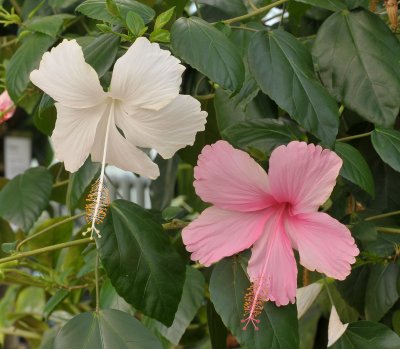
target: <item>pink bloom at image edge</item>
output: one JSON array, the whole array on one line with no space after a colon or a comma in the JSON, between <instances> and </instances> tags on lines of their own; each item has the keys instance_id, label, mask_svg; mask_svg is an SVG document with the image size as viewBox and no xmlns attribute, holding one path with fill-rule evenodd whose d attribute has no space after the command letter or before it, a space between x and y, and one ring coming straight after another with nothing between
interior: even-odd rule
<instances>
[{"instance_id":1,"label":"pink bloom at image edge","mask_svg":"<svg viewBox=\"0 0 400 349\"><path fill-rule=\"evenodd\" d=\"M7 91L5 89L0 95L0 124L8 120L14 115L16 108Z\"/></svg>"},{"instance_id":2,"label":"pink bloom at image edge","mask_svg":"<svg viewBox=\"0 0 400 349\"><path fill-rule=\"evenodd\" d=\"M328 199L336 183L342 161L334 152L315 145L296 141L291 142L286 146L279 146L271 154L268 174L245 152L234 148L224 140L203 148L195 168L195 191L203 200L214 205L203 211L200 216L183 230L182 237L187 250L192 253L191 258L206 266L251 247L252 251L247 270L252 284L245 298L244 310L246 318L242 320L245 330L250 322L258 329L256 318L262 310L263 302L269 300L275 302L278 307L295 301L297 282L297 267L292 248L298 250L301 264L309 270L315 270L335 279L343 280L350 274L352 265L359 251L347 227L325 213L318 212L318 208Z\"/></svg>"}]
</instances>

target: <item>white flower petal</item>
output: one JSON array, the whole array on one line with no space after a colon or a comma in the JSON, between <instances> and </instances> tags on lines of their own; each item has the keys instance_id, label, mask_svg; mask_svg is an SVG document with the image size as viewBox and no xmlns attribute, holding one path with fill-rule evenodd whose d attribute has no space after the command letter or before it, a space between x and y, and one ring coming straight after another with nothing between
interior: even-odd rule
<instances>
[{"instance_id":1,"label":"white flower petal","mask_svg":"<svg viewBox=\"0 0 400 349\"><path fill-rule=\"evenodd\" d=\"M54 147L56 156L60 161L64 161L65 168L70 172L75 172L80 168L90 153L95 137L97 126L102 116L107 110L107 104L105 103L89 108L76 109L67 107L59 103L56 103L57 113L57 118L55 128L51 137Z\"/></svg>"},{"instance_id":2,"label":"white flower petal","mask_svg":"<svg viewBox=\"0 0 400 349\"><path fill-rule=\"evenodd\" d=\"M181 75L185 68L181 65L179 60L171 55L169 51L160 49L159 45L154 43L150 43L146 38L142 37L137 39L124 55L115 62L109 93L113 98L120 99L129 106L133 106L156 110L158 110L168 104L178 95L181 82Z\"/></svg>"},{"instance_id":3,"label":"white flower petal","mask_svg":"<svg viewBox=\"0 0 400 349\"><path fill-rule=\"evenodd\" d=\"M100 162L102 161L103 156L108 118L111 117L106 158L106 163L116 166L123 170L134 172L152 179L159 177L159 168L144 152L136 147L123 137L118 130L113 116L108 115L102 118L97 131L91 154L92 154L92 160Z\"/></svg>"},{"instance_id":4,"label":"white flower petal","mask_svg":"<svg viewBox=\"0 0 400 349\"><path fill-rule=\"evenodd\" d=\"M312 305L317 297L320 293L322 288L322 284L317 282L304 287L300 288L297 289L296 294L296 303L297 307L298 319L300 319Z\"/></svg>"},{"instance_id":5,"label":"white flower petal","mask_svg":"<svg viewBox=\"0 0 400 349\"><path fill-rule=\"evenodd\" d=\"M31 72L30 78L33 83L58 102L68 107L75 108L82 108L91 107L101 103L105 99L106 94L101 87L97 73L90 65L85 62L82 50L75 40L65 40L49 52L46 52L43 56L38 69Z\"/></svg>"},{"instance_id":6,"label":"white flower petal","mask_svg":"<svg viewBox=\"0 0 400 349\"><path fill-rule=\"evenodd\" d=\"M349 324L343 324L340 319L335 307L333 305L332 308L329 320L328 329L328 343L327 347L329 347L336 343L337 340L343 335L347 328Z\"/></svg>"},{"instance_id":7,"label":"white flower petal","mask_svg":"<svg viewBox=\"0 0 400 349\"><path fill-rule=\"evenodd\" d=\"M139 108L128 115L122 109L124 105L120 105L116 112L115 119L117 124L123 131L127 139L137 146L156 149L163 158L169 158L173 156L177 150L194 143L196 133L205 129L205 125L207 113L201 110L201 106L199 102L191 96L183 95L178 95L172 102L162 109L158 111L153 111Z\"/></svg>"}]
</instances>

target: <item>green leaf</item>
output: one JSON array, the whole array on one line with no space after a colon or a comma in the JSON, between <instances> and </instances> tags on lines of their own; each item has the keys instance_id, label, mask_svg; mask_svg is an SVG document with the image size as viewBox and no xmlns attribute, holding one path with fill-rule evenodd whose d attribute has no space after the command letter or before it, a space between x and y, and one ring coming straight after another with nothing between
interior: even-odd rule
<instances>
[{"instance_id":1,"label":"green leaf","mask_svg":"<svg viewBox=\"0 0 400 349\"><path fill-rule=\"evenodd\" d=\"M107 11L106 4L106 0L86 0L77 7L76 11L81 13L90 18L110 23L117 24L121 21L114 17ZM155 17L155 12L152 8L134 0L115 0L115 2L122 18L126 18L127 13L131 11L136 13L142 17L144 23L148 23Z\"/></svg>"},{"instance_id":2,"label":"green leaf","mask_svg":"<svg viewBox=\"0 0 400 349\"><path fill-rule=\"evenodd\" d=\"M400 346L400 337L383 324L366 321L360 321L356 322L350 323L342 337L332 346L329 348L334 349L349 349L347 348L356 349L398 349Z\"/></svg>"},{"instance_id":3,"label":"green leaf","mask_svg":"<svg viewBox=\"0 0 400 349\"><path fill-rule=\"evenodd\" d=\"M374 224L370 222L366 221L362 221L351 228L352 234L355 238L361 241L374 241L378 238L378 233Z\"/></svg>"},{"instance_id":4,"label":"green leaf","mask_svg":"<svg viewBox=\"0 0 400 349\"><path fill-rule=\"evenodd\" d=\"M339 11L347 9L347 6L345 0L323 0L325 1L317 0L295 0L295 1L326 9L332 11Z\"/></svg>"},{"instance_id":5,"label":"green leaf","mask_svg":"<svg viewBox=\"0 0 400 349\"><path fill-rule=\"evenodd\" d=\"M238 123L225 129L221 133L222 137L234 145L243 149L248 150L251 148L255 148L261 150L267 154L271 153L273 149L280 145L288 143L295 138L288 126L276 119L255 119Z\"/></svg>"},{"instance_id":6,"label":"green leaf","mask_svg":"<svg viewBox=\"0 0 400 349\"><path fill-rule=\"evenodd\" d=\"M151 214L141 207L133 203L122 200L116 200L110 206L108 215L101 229L102 237L97 242L102 263L116 290L125 300L137 309L142 311L147 315L160 321L166 326L170 326L173 322L182 294L185 276L185 265L171 244L161 225L155 220Z\"/></svg>"},{"instance_id":7,"label":"green leaf","mask_svg":"<svg viewBox=\"0 0 400 349\"><path fill-rule=\"evenodd\" d=\"M211 301L208 301L207 306L207 321L212 349L218 349L226 347L227 339L227 329L223 323L221 318L216 311Z\"/></svg>"},{"instance_id":8,"label":"green leaf","mask_svg":"<svg viewBox=\"0 0 400 349\"><path fill-rule=\"evenodd\" d=\"M105 309L114 309L122 311L126 313L130 313L133 316L135 312L134 309L121 297L117 293L115 289L112 285L110 280L108 279L101 285L100 296L100 301L99 299L100 308Z\"/></svg>"},{"instance_id":9,"label":"green leaf","mask_svg":"<svg viewBox=\"0 0 400 349\"><path fill-rule=\"evenodd\" d=\"M187 265L186 270L186 277L181 300L173 323L169 328L158 322L152 325L161 335L169 340L173 345L178 345L183 335L198 311L204 299L205 281L203 275L197 270Z\"/></svg>"},{"instance_id":10,"label":"green leaf","mask_svg":"<svg viewBox=\"0 0 400 349\"><path fill-rule=\"evenodd\" d=\"M366 290L365 307L365 311L366 319L377 322L381 319L396 302L399 298L399 294L397 288L397 281L400 270L398 265L394 263L390 263L386 265L381 265L377 264L372 266Z\"/></svg>"},{"instance_id":11,"label":"green leaf","mask_svg":"<svg viewBox=\"0 0 400 349\"><path fill-rule=\"evenodd\" d=\"M55 42L55 38L39 33L34 33L25 39L21 45L14 54L8 63L6 73L6 87L12 99L17 102L28 85L30 81L29 76L32 71L37 68L44 52Z\"/></svg>"},{"instance_id":12,"label":"green leaf","mask_svg":"<svg viewBox=\"0 0 400 349\"><path fill-rule=\"evenodd\" d=\"M400 132L392 129L376 128L371 135L371 140L374 148L384 162L397 171L400 172Z\"/></svg>"},{"instance_id":13,"label":"green leaf","mask_svg":"<svg viewBox=\"0 0 400 349\"><path fill-rule=\"evenodd\" d=\"M126 17L126 24L130 32L136 37L138 37L142 35L146 29L144 22L141 16L132 11L129 11Z\"/></svg>"},{"instance_id":14,"label":"green leaf","mask_svg":"<svg viewBox=\"0 0 400 349\"><path fill-rule=\"evenodd\" d=\"M259 32L254 35L250 43L248 57L250 70L264 93L268 94L281 108L287 111L289 115L308 131L315 135L327 146L332 146L335 140L339 123L337 106L335 101L321 85L314 74L311 56L305 47L292 35L282 30L276 30L267 32Z\"/></svg>"},{"instance_id":15,"label":"green leaf","mask_svg":"<svg viewBox=\"0 0 400 349\"><path fill-rule=\"evenodd\" d=\"M352 12L344 11L334 14L325 21L320 28L313 49L313 53L320 76L324 84L336 99L365 119L377 125L387 127L392 126L399 111L400 87L400 43L396 37L379 17L365 9L360 9Z\"/></svg>"},{"instance_id":16,"label":"green leaf","mask_svg":"<svg viewBox=\"0 0 400 349\"><path fill-rule=\"evenodd\" d=\"M171 19L174 13L175 9L175 7L173 7L171 8L157 16L154 26L154 31L157 31L158 29L162 29Z\"/></svg>"},{"instance_id":17,"label":"green leaf","mask_svg":"<svg viewBox=\"0 0 400 349\"><path fill-rule=\"evenodd\" d=\"M56 109L54 105L54 101L51 97L44 93L43 94L38 107L34 115L33 120L36 128L40 130L43 133L49 136L51 135L54 129L57 116Z\"/></svg>"},{"instance_id":18,"label":"green leaf","mask_svg":"<svg viewBox=\"0 0 400 349\"><path fill-rule=\"evenodd\" d=\"M106 0L106 6L107 10L112 16L116 17L120 16L120 13L115 1L113 0Z\"/></svg>"},{"instance_id":19,"label":"green leaf","mask_svg":"<svg viewBox=\"0 0 400 349\"><path fill-rule=\"evenodd\" d=\"M60 289L48 300L44 307L43 314L46 319L50 316L52 312L56 309L59 304L68 297L69 293L69 291L65 289Z\"/></svg>"},{"instance_id":20,"label":"green leaf","mask_svg":"<svg viewBox=\"0 0 400 349\"><path fill-rule=\"evenodd\" d=\"M11 248L8 252L10 252L15 249L15 244L13 243L16 238L16 237L12 229L7 221L1 218L0 219L0 247L1 245L0 254L0 258L4 257L8 254L7 252L7 247Z\"/></svg>"},{"instance_id":21,"label":"green leaf","mask_svg":"<svg viewBox=\"0 0 400 349\"><path fill-rule=\"evenodd\" d=\"M340 175L358 186L374 197L375 193L375 188L372 173L367 163L361 153L357 149L350 145L342 142L335 142L335 152L340 156L343 161L343 165L340 171Z\"/></svg>"},{"instance_id":22,"label":"green leaf","mask_svg":"<svg viewBox=\"0 0 400 349\"><path fill-rule=\"evenodd\" d=\"M61 329L54 342L54 349L108 349L112 348L125 349L162 349L161 345L155 336L134 317L117 310L108 309L102 310L98 313L83 313L76 316L72 319Z\"/></svg>"},{"instance_id":23,"label":"green leaf","mask_svg":"<svg viewBox=\"0 0 400 349\"><path fill-rule=\"evenodd\" d=\"M71 212L78 207L82 199L88 191L89 186L98 175L100 170L101 165L98 163L93 163L89 157L85 162L79 169L76 173L71 174L68 186L66 199L67 207Z\"/></svg>"},{"instance_id":24,"label":"green leaf","mask_svg":"<svg viewBox=\"0 0 400 349\"><path fill-rule=\"evenodd\" d=\"M172 27L171 34L172 48L176 55L180 57L190 65L226 89L233 91L238 91L242 85L244 80L244 66L238 50L228 38L221 32L205 21L197 17L181 18L176 21Z\"/></svg>"},{"instance_id":25,"label":"green leaf","mask_svg":"<svg viewBox=\"0 0 400 349\"><path fill-rule=\"evenodd\" d=\"M169 43L170 41L170 32L167 30L163 29L159 29L154 31L150 34L150 41L153 42L158 42Z\"/></svg>"},{"instance_id":26,"label":"green leaf","mask_svg":"<svg viewBox=\"0 0 400 349\"><path fill-rule=\"evenodd\" d=\"M199 0L199 3L208 5L214 7L223 12L227 14L227 18L232 17L236 17L247 13L248 12L246 7L244 4L243 0Z\"/></svg>"},{"instance_id":27,"label":"green leaf","mask_svg":"<svg viewBox=\"0 0 400 349\"><path fill-rule=\"evenodd\" d=\"M99 36L86 46L83 47L83 51L85 58L86 62L90 64L96 71L101 78L104 75L114 63L118 52L119 46L119 37L113 34L103 34Z\"/></svg>"},{"instance_id":28,"label":"green leaf","mask_svg":"<svg viewBox=\"0 0 400 349\"><path fill-rule=\"evenodd\" d=\"M0 216L16 225L26 232L39 217L42 212L48 205L52 187L52 177L48 170L42 167L36 167L28 170L22 174L17 176L7 183L5 187L0 192Z\"/></svg>"},{"instance_id":29,"label":"green leaf","mask_svg":"<svg viewBox=\"0 0 400 349\"><path fill-rule=\"evenodd\" d=\"M55 15L41 17L34 17L23 23L26 29L48 35L52 37L56 37L61 29L63 25L64 20L69 19L75 18L75 16L68 14L59 14Z\"/></svg>"},{"instance_id":30,"label":"green leaf","mask_svg":"<svg viewBox=\"0 0 400 349\"><path fill-rule=\"evenodd\" d=\"M297 311L295 305L290 305L283 307L277 307L271 302L266 302L264 310L258 318L260 322L258 331L254 330L252 326L249 326L246 331L243 331L241 321L243 317L243 307L244 299L247 289L250 285L248 278L242 266L239 262L237 258L228 258L219 262L214 268L210 282L210 293L211 299L217 312L221 317L225 325L233 334L243 346L249 349L263 349L267 348L276 349L298 348L299 342L297 323Z\"/></svg>"}]
</instances>

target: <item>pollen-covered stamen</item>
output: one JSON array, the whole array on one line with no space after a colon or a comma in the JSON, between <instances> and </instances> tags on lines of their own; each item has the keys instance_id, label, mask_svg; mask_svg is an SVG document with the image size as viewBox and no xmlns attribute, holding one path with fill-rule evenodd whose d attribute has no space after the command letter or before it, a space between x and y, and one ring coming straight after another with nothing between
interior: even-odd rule
<instances>
[{"instance_id":1,"label":"pollen-covered stamen","mask_svg":"<svg viewBox=\"0 0 400 349\"><path fill-rule=\"evenodd\" d=\"M244 297L244 306L243 304L244 312L243 317L245 318L240 321L244 324L243 330L246 330L250 322L253 324L255 330L259 330L259 327L256 325L260 323L260 320L256 318L263 312L265 302L268 300L267 290L263 288L263 283L260 279L256 281L251 283Z\"/></svg>"},{"instance_id":2,"label":"pollen-covered stamen","mask_svg":"<svg viewBox=\"0 0 400 349\"><path fill-rule=\"evenodd\" d=\"M91 236L92 238L95 231L98 237L101 237L99 230L94 226L102 223L106 216L108 208L110 204L110 194L108 189L103 182L100 189L100 179L97 179L91 188L90 192L86 198L86 203L85 207L86 215L86 220L88 224L92 224L84 234L85 234L91 231Z\"/></svg>"},{"instance_id":3,"label":"pollen-covered stamen","mask_svg":"<svg viewBox=\"0 0 400 349\"><path fill-rule=\"evenodd\" d=\"M99 179L94 183L88 196L86 200L87 201L86 210L86 216L87 222L92 225L85 231L84 235L89 232L91 233L91 237L93 240L93 234L96 233L99 239L101 237L100 232L95 225L101 223L105 218L107 213L107 209L110 204L110 197L109 192L104 183L105 169L107 154L108 143L110 127L111 123L114 122L114 106L115 100L112 100L109 113L105 137L102 161Z\"/></svg>"}]
</instances>

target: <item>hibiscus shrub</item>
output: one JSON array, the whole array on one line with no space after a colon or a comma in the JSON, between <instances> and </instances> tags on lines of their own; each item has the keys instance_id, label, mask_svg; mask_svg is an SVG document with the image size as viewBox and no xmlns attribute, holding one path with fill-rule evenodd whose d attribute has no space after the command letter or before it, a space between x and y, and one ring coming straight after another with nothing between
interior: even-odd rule
<instances>
[{"instance_id":1,"label":"hibiscus shrub","mask_svg":"<svg viewBox=\"0 0 400 349\"><path fill-rule=\"evenodd\" d=\"M400 104L400 48L397 19L398 7L396 0L138 0L46 0L40 1L0 0L0 136L22 135L32 138L32 155L38 164L12 178L4 178L8 159L0 158L0 348L79 349L237 348L258 349L348 349L400 349L400 137L398 116ZM109 164L152 180L150 186L151 210L119 197L118 189L104 171Z\"/></svg>"}]
</instances>

